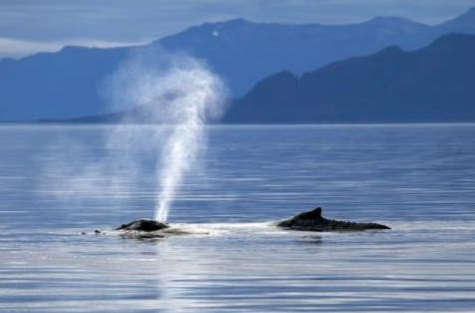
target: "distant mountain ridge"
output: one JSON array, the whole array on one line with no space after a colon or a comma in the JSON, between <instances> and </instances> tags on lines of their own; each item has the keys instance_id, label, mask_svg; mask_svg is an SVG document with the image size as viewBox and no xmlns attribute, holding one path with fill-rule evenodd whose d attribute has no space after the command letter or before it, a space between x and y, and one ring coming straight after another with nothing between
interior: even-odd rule
<instances>
[{"instance_id":1,"label":"distant mountain ridge","mask_svg":"<svg viewBox=\"0 0 475 313\"><path fill-rule=\"evenodd\" d=\"M398 47L389 47L367 57L357 57L327 65L314 72L309 72L299 77L287 71L278 73L261 81L245 96L235 102L226 115L224 122L229 123L368 123L383 122L475 122L475 35L452 34L441 37L428 46L416 51L407 52Z\"/></svg>"},{"instance_id":2,"label":"distant mountain ridge","mask_svg":"<svg viewBox=\"0 0 475 313\"><path fill-rule=\"evenodd\" d=\"M444 122L475 122L475 35L451 34L439 38L428 46L412 52L407 52L396 46L389 47L369 56L353 58L333 63L312 72L297 76L288 71L279 72L257 83L243 98L233 101L222 122L227 123L263 123L267 124L286 123L359 123ZM135 111L71 119L63 122L88 123L114 123L125 119L130 122L147 123L147 116Z\"/></svg>"},{"instance_id":3,"label":"distant mountain ridge","mask_svg":"<svg viewBox=\"0 0 475 313\"><path fill-rule=\"evenodd\" d=\"M452 32L475 33L475 8L454 19L435 26L430 26L395 17L379 17L363 23L331 26L317 24L299 25L292 25L273 23L255 23L240 19L217 23L207 23L193 27L175 35L166 37L147 46L161 46L172 51L186 51L195 56L204 60L219 74L226 80L235 96L243 95L258 81L274 73L286 70L298 75L321 67L332 62L358 56L370 54L388 46L396 45L409 50L421 48L440 36ZM103 79L112 73L132 48L96 49L73 47L67 47L56 53L42 53L18 60L4 59L0 61L0 120L64 119L110 113L110 107L101 96Z\"/></svg>"}]
</instances>

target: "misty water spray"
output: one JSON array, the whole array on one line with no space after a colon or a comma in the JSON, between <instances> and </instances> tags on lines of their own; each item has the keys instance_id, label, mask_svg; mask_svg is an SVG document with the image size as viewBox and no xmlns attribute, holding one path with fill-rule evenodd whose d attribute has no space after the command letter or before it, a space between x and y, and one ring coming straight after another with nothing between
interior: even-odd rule
<instances>
[{"instance_id":1,"label":"misty water spray","mask_svg":"<svg viewBox=\"0 0 475 313\"><path fill-rule=\"evenodd\" d=\"M157 203L155 219L163 222L167 220L170 207L181 184L184 176L190 168L194 166L199 153L204 151L206 147L206 130L205 125L210 117L214 117L221 111L220 106L222 102L221 93L221 84L217 77L195 61L185 67L172 69L167 75L156 82L160 95L157 101L158 115L162 117L162 121L169 123L170 131L165 140L161 152L161 166L157 167L158 186Z\"/></svg>"},{"instance_id":2,"label":"misty water spray","mask_svg":"<svg viewBox=\"0 0 475 313\"><path fill-rule=\"evenodd\" d=\"M55 184L56 195L69 201L105 197L117 206L128 205L128 201L136 195L147 195L147 200L153 201L155 221L166 222L171 207L185 181L189 173L200 171L201 157L207 146L207 123L219 118L223 112L225 101L225 87L221 80L201 61L182 53L169 53L157 47L137 49L123 61L117 70L107 78L99 90L105 101L112 103L111 112L122 112L119 123L106 127L97 140L104 140L103 154L100 158L92 157L85 163L75 163L76 155L85 154L90 150L79 142L65 141L67 148L61 153L55 153L55 159L44 164L44 180ZM148 196L152 192L151 200Z\"/></svg>"},{"instance_id":3,"label":"misty water spray","mask_svg":"<svg viewBox=\"0 0 475 313\"><path fill-rule=\"evenodd\" d=\"M121 101L126 101L134 113L133 118L148 122L157 125L152 135L148 137L151 145L156 145L157 160L156 169L156 196L155 219L166 223L170 209L187 173L194 167L201 153L205 152L207 143L206 124L211 120L218 118L223 111L224 97L224 87L222 81L207 68L205 64L189 56L184 55L162 56L158 59L139 54L126 63L116 76L120 84L114 84Z\"/></svg>"}]
</instances>

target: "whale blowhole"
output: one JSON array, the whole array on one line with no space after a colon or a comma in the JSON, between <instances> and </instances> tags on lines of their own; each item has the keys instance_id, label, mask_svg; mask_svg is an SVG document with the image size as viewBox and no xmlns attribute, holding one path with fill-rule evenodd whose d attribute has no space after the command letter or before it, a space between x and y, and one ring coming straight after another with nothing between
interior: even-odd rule
<instances>
[{"instance_id":1,"label":"whale blowhole","mask_svg":"<svg viewBox=\"0 0 475 313\"><path fill-rule=\"evenodd\" d=\"M152 232L170 228L170 226L166 223L151 219L138 219L126 224L124 224L114 229L116 230L127 231L133 231Z\"/></svg>"}]
</instances>

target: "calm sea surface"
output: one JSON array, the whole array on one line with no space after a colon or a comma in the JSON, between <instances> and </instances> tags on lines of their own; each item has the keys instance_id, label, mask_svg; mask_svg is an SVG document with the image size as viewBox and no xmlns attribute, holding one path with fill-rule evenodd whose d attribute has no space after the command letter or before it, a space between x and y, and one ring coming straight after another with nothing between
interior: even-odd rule
<instances>
[{"instance_id":1,"label":"calm sea surface","mask_svg":"<svg viewBox=\"0 0 475 313\"><path fill-rule=\"evenodd\" d=\"M325 126L211 126L207 152L196 169L187 177L170 214L169 222L188 229L204 230L208 233L151 240L125 239L114 233L93 235L95 229L108 229L136 218L152 217L157 188L155 151L160 149L161 142L153 138L151 126L131 127L118 131L111 126L0 126L0 312L349 312L475 312L475 125ZM312 233L279 231L267 222L284 218L316 206L322 206L326 217L349 220L380 222L391 226L393 231L354 233Z\"/></svg>"}]
</instances>

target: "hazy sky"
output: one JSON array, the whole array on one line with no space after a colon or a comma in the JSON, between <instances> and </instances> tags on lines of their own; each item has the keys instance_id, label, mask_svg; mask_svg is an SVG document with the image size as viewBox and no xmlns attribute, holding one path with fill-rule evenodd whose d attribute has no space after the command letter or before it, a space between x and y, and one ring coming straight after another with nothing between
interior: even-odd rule
<instances>
[{"instance_id":1,"label":"hazy sky","mask_svg":"<svg viewBox=\"0 0 475 313\"><path fill-rule=\"evenodd\" d=\"M70 44L93 46L113 46L147 42L182 30L188 27L208 21L220 21L240 17L255 21L303 23L343 24L363 21L378 16L399 16L430 24L438 23L452 18L475 6L475 0L0 0L0 56L19 56L38 51L49 51L56 50L65 45Z\"/></svg>"}]
</instances>

